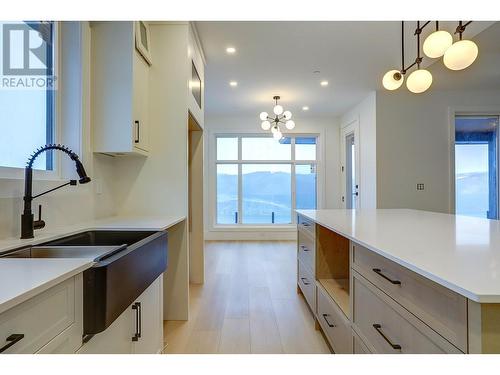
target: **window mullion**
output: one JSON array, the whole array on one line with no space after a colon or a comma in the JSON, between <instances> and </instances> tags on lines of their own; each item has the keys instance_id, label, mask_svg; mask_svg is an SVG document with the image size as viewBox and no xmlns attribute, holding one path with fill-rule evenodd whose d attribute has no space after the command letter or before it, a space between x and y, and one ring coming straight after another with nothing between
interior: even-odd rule
<instances>
[{"instance_id":1,"label":"window mullion","mask_svg":"<svg viewBox=\"0 0 500 375\"><path fill-rule=\"evenodd\" d=\"M243 209L242 198L242 190L243 192L242 185L242 137L238 135L238 217L237 224L241 224L242 222Z\"/></svg>"}]
</instances>

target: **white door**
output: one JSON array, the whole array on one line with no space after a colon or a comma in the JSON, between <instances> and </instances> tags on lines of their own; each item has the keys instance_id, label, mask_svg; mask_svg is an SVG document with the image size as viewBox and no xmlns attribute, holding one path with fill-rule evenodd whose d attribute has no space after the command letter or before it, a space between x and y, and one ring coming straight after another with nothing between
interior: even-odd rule
<instances>
[{"instance_id":1,"label":"white door","mask_svg":"<svg viewBox=\"0 0 500 375\"><path fill-rule=\"evenodd\" d=\"M341 147L341 168L342 194L341 201L342 207L349 209L356 209L360 208L360 183L359 144L359 125L358 120L356 120L341 127L340 133Z\"/></svg>"}]
</instances>

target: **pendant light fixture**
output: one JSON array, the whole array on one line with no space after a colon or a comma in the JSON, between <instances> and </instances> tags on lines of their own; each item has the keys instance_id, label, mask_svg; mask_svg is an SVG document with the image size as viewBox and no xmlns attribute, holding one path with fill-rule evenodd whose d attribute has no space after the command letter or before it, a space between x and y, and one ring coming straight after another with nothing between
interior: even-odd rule
<instances>
[{"instance_id":1,"label":"pendant light fixture","mask_svg":"<svg viewBox=\"0 0 500 375\"><path fill-rule=\"evenodd\" d=\"M459 40L451 45L446 51L443 59L444 65L448 68L452 70L462 70L466 68L472 64L476 59L478 55L478 47L474 42L470 40L466 40L462 39L462 35L466 28L472 21L470 21L464 24L460 21L455 33L455 34L459 34Z\"/></svg>"},{"instance_id":2,"label":"pendant light fixture","mask_svg":"<svg viewBox=\"0 0 500 375\"><path fill-rule=\"evenodd\" d=\"M420 53L420 35L423 29L429 22L425 23L421 28L419 20L417 23L417 27L414 33L417 37L417 56L414 62L406 68L405 65L405 48L404 21L401 22L401 57L402 65L401 70L389 70L384 76L382 80L383 86L388 90L396 90L403 84L404 78L409 69L410 69L417 65L417 70L413 71L408 77L406 85L409 90L414 93L421 93L427 90L432 83L432 75L428 70L419 68L422 61Z\"/></svg>"},{"instance_id":3,"label":"pendant light fixture","mask_svg":"<svg viewBox=\"0 0 500 375\"><path fill-rule=\"evenodd\" d=\"M439 30L439 21L436 21L436 30L428 36L425 40L423 44L423 51L425 55L431 58L438 58L444 55L448 48L452 45L453 41L452 35L448 32L444 30Z\"/></svg>"},{"instance_id":4,"label":"pendant light fixture","mask_svg":"<svg viewBox=\"0 0 500 375\"><path fill-rule=\"evenodd\" d=\"M273 108L274 117L270 117L267 112L261 112L259 116L262 121L261 126L262 130L267 130L271 129L272 134L274 139L280 140L283 136L279 125L284 125L289 130L294 129L295 125L294 121L291 120L292 114L290 111L284 111L283 107L277 103L279 99L280 101L280 96L274 96L273 99L275 101L275 105Z\"/></svg>"},{"instance_id":5,"label":"pendant light fixture","mask_svg":"<svg viewBox=\"0 0 500 375\"><path fill-rule=\"evenodd\" d=\"M409 75L406 83L408 90L414 93L420 93L424 92L431 86L432 82L432 74L428 70L419 68L422 61L422 58L420 54L420 35L422 31L422 28L420 28L420 23L421 22L417 21L417 28L415 31L417 38L417 57L414 64L418 65L417 66L417 70L414 71Z\"/></svg>"},{"instance_id":6,"label":"pendant light fixture","mask_svg":"<svg viewBox=\"0 0 500 375\"><path fill-rule=\"evenodd\" d=\"M423 47L424 54L428 57L433 58L437 58L443 56L444 65L451 70L461 70L466 68L474 62L478 54L478 47L472 40L463 40L462 35L466 28L472 21L467 22L464 24L461 20L454 34L459 34L459 40L453 44L453 38L447 31L439 30L439 22L436 20L436 30L428 36L424 42ZM396 90L403 84L404 78L409 69L416 65L417 70L413 71L406 79L406 85L409 91L416 93L420 93L424 92L431 86L433 79L432 74L427 70L420 67L423 59L420 53L420 36L423 30L431 21L427 21L421 26L419 20L414 34L417 40L417 56L414 62L405 68L404 56L405 52L404 39L404 21L402 21L401 34L401 43L402 65L400 70L390 70L382 77L382 83L385 89L390 90Z\"/></svg>"}]
</instances>

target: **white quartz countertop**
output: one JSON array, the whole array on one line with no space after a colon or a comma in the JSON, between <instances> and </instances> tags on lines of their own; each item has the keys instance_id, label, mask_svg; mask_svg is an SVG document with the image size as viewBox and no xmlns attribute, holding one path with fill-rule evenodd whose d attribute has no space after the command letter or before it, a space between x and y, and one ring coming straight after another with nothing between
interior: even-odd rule
<instances>
[{"instance_id":1,"label":"white quartz countertop","mask_svg":"<svg viewBox=\"0 0 500 375\"><path fill-rule=\"evenodd\" d=\"M327 228L338 233L403 266L472 300L481 303L500 303L500 221L415 210L401 209L367 209L355 210L329 209L327 210L297 210L298 214L302 215Z\"/></svg>"},{"instance_id":2,"label":"white quartz countertop","mask_svg":"<svg viewBox=\"0 0 500 375\"><path fill-rule=\"evenodd\" d=\"M1 313L67 279L89 268L94 264L92 259L60 259L0 258L0 313ZM165 230L183 221L186 217L169 217L111 217L92 221L76 225L71 225L51 230L35 231L35 239L22 240L15 238L0 239L0 253L15 249L39 244L88 230L136 230L159 231Z\"/></svg>"}]
</instances>

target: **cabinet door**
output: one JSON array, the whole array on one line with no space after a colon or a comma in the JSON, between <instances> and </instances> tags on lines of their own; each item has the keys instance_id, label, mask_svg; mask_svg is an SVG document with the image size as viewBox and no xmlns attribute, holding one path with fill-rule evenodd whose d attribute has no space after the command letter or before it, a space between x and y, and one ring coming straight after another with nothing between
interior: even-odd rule
<instances>
[{"instance_id":1,"label":"cabinet door","mask_svg":"<svg viewBox=\"0 0 500 375\"><path fill-rule=\"evenodd\" d=\"M148 93L149 89L149 67L147 64L137 51L134 51L133 76L133 116L132 141L133 147L145 151L149 151L149 133L148 129L149 97Z\"/></svg>"},{"instance_id":2,"label":"cabinet door","mask_svg":"<svg viewBox=\"0 0 500 375\"><path fill-rule=\"evenodd\" d=\"M162 304L162 284L163 286L162 276L161 276L150 285L136 301L136 302L140 303L140 330L141 336L133 345L134 353L141 354L153 354L161 352L163 344L163 327Z\"/></svg>"},{"instance_id":3,"label":"cabinet door","mask_svg":"<svg viewBox=\"0 0 500 375\"><path fill-rule=\"evenodd\" d=\"M80 354L131 354L133 349L132 337L135 332L135 313L130 306L103 332L95 335L89 341L83 345L77 353Z\"/></svg>"}]
</instances>

